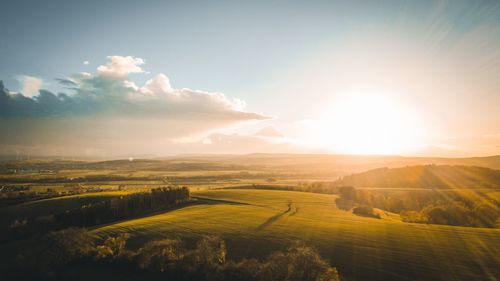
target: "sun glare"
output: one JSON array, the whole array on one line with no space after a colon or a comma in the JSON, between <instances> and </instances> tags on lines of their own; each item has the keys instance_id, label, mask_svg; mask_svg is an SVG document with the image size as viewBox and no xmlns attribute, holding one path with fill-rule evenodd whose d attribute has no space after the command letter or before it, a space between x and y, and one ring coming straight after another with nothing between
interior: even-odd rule
<instances>
[{"instance_id":1,"label":"sun glare","mask_svg":"<svg viewBox=\"0 0 500 281\"><path fill-rule=\"evenodd\" d=\"M409 108L383 95L351 94L334 102L322 111L318 120L312 121L307 125L311 143L327 149L333 152L351 154L393 154L404 153L419 145L423 133L417 117Z\"/></svg>"}]
</instances>

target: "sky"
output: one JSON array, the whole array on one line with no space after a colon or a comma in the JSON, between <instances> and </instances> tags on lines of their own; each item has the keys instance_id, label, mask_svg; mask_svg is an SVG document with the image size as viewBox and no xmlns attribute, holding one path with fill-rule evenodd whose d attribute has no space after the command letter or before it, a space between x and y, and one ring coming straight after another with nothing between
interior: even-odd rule
<instances>
[{"instance_id":1,"label":"sky","mask_svg":"<svg viewBox=\"0 0 500 281\"><path fill-rule=\"evenodd\" d=\"M274 153L390 154L462 157L500 154L500 1L133 1L44 1L4 0L0 20L0 78L4 85L0 92L0 154L9 155L15 154L108 157L135 155L168 155L186 153Z\"/></svg>"}]
</instances>

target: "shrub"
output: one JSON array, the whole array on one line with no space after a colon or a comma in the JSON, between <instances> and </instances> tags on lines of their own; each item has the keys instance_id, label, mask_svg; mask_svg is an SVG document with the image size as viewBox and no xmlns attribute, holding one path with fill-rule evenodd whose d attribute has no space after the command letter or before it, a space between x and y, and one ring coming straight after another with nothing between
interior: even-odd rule
<instances>
[{"instance_id":1,"label":"shrub","mask_svg":"<svg viewBox=\"0 0 500 281\"><path fill-rule=\"evenodd\" d=\"M427 217L420 212L416 211L401 211L400 214L401 219L402 217L403 222L423 223L426 223L427 221Z\"/></svg>"},{"instance_id":2,"label":"shrub","mask_svg":"<svg viewBox=\"0 0 500 281\"><path fill-rule=\"evenodd\" d=\"M94 239L85 229L77 228L70 228L62 230L56 232L52 232L46 235L41 244L45 246L42 252L42 260L53 265L61 265L69 262L74 259L84 257L90 255L94 250Z\"/></svg>"},{"instance_id":3,"label":"shrub","mask_svg":"<svg viewBox=\"0 0 500 281\"><path fill-rule=\"evenodd\" d=\"M206 267L214 267L225 263L226 255L226 248L224 240L216 236L204 236L197 244L196 250L193 253L193 258L196 264Z\"/></svg>"},{"instance_id":4,"label":"shrub","mask_svg":"<svg viewBox=\"0 0 500 281\"><path fill-rule=\"evenodd\" d=\"M454 225L456 224L454 219L450 213L444 208L439 206L429 206L429 208L425 209L423 212L427 217L428 222L434 224Z\"/></svg>"},{"instance_id":5,"label":"shrub","mask_svg":"<svg viewBox=\"0 0 500 281\"><path fill-rule=\"evenodd\" d=\"M95 250L94 237L88 233L85 229L74 228L70 228L47 234L30 247L23 250L16 256L16 260L15 267L11 268L15 276L14 280L25 278L27 280L51 280L56 279L57 272L69 264L79 260L89 258L93 255Z\"/></svg>"},{"instance_id":6,"label":"shrub","mask_svg":"<svg viewBox=\"0 0 500 281\"><path fill-rule=\"evenodd\" d=\"M173 270L176 263L184 257L184 252L181 246L181 242L178 240L165 239L163 240L156 240L146 243L143 247L138 250L136 259L138 264L140 268L153 270L163 272L169 270Z\"/></svg>"},{"instance_id":7,"label":"shrub","mask_svg":"<svg viewBox=\"0 0 500 281\"><path fill-rule=\"evenodd\" d=\"M255 259L244 259L238 262L226 260L226 248L224 240L216 236L206 236L199 240L195 248L191 250L183 248L180 241L167 239L151 241L135 252L126 249L126 244L129 234L123 234L113 237L107 237L101 244L96 247L93 239L84 229L69 229L49 234L45 239L51 242L42 257L42 266L32 267L35 263L25 263L26 259L19 260L19 266L33 271L29 279L43 280L58 280L60 273L68 269L67 264L76 264L83 261L89 263L114 265L118 268L133 266L140 270L148 270L152 276L162 277L168 280L230 281L234 280L243 281L339 281L338 272L312 248L298 242L294 243L284 251L276 251L262 261ZM40 263L38 255L33 255L30 261Z\"/></svg>"},{"instance_id":8,"label":"shrub","mask_svg":"<svg viewBox=\"0 0 500 281\"><path fill-rule=\"evenodd\" d=\"M336 269L330 266L328 262L322 259L316 251L312 248L296 242L285 251L281 252L276 252L270 255L265 261L261 268L258 280L269 281L285 281L289 280L300 281L333 281L340 280Z\"/></svg>"},{"instance_id":9,"label":"shrub","mask_svg":"<svg viewBox=\"0 0 500 281\"><path fill-rule=\"evenodd\" d=\"M350 186L344 186L339 188L339 193L341 198L345 200L350 200L355 201L356 199L356 190L354 187Z\"/></svg>"},{"instance_id":10,"label":"shrub","mask_svg":"<svg viewBox=\"0 0 500 281\"><path fill-rule=\"evenodd\" d=\"M380 218L380 215L374 212L373 208L368 206L358 206L353 209L353 213L357 215L362 216L376 218Z\"/></svg>"},{"instance_id":11,"label":"shrub","mask_svg":"<svg viewBox=\"0 0 500 281\"><path fill-rule=\"evenodd\" d=\"M229 281L235 280L242 281L251 281L260 280L261 271L262 263L255 259L244 259L239 262L233 262L231 261L226 264L223 270L224 273L221 279Z\"/></svg>"},{"instance_id":12,"label":"shrub","mask_svg":"<svg viewBox=\"0 0 500 281\"><path fill-rule=\"evenodd\" d=\"M105 240L103 244L97 246L97 252L96 257L97 259L116 258L124 256L127 253L125 248L127 240L131 236L127 233L119 235L115 237L109 237Z\"/></svg>"}]
</instances>

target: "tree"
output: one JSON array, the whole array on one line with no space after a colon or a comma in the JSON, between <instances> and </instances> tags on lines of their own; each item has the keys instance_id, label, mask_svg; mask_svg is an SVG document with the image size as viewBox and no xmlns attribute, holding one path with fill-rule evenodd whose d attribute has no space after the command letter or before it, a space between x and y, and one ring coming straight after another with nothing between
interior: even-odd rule
<instances>
[{"instance_id":1,"label":"tree","mask_svg":"<svg viewBox=\"0 0 500 281\"><path fill-rule=\"evenodd\" d=\"M224 264L226 257L226 249L225 242L220 237L214 236L204 236L197 244L196 250L194 252L194 259L196 263L203 266L212 267Z\"/></svg>"},{"instance_id":2,"label":"tree","mask_svg":"<svg viewBox=\"0 0 500 281\"><path fill-rule=\"evenodd\" d=\"M70 263L74 262L79 259L89 257L93 254L95 249L94 238L85 229L77 228L70 228L50 233L43 237L38 245L22 254L19 257L18 263L23 265L23 269L27 271L20 274L26 273L30 275L30 272L36 275L36 279L41 280L46 279L51 280L58 279L57 275L61 268Z\"/></svg>"},{"instance_id":3,"label":"tree","mask_svg":"<svg viewBox=\"0 0 500 281\"><path fill-rule=\"evenodd\" d=\"M275 252L267 258L260 272L260 280L271 281L286 281L290 280L299 281L338 281L339 277L336 269L330 266L328 262L322 259L314 249L298 242L291 245L285 252Z\"/></svg>"},{"instance_id":4,"label":"tree","mask_svg":"<svg viewBox=\"0 0 500 281\"><path fill-rule=\"evenodd\" d=\"M344 186L339 188L339 193L342 199L355 201L356 199L356 190L354 187L350 186Z\"/></svg>"},{"instance_id":5,"label":"tree","mask_svg":"<svg viewBox=\"0 0 500 281\"><path fill-rule=\"evenodd\" d=\"M45 245L45 248L42 253L43 257L42 260L53 265L61 265L69 262L76 258L84 257L90 254L94 251L94 239L85 229L79 228L70 228L50 233L45 236L44 240L41 244Z\"/></svg>"},{"instance_id":6,"label":"tree","mask_svg":"<svg viewBox=\"0 0 500 281\"><path fill-rule=\"evenodd\" d=\"M127 233L122 233L115 237L109 237L105 240L103 244L97 246L97 254L96 259L110 258L115 258L120 257L126 253L125 249L126 243L130 235Z\"/></svg>"},{"instance_id":7,"label":"tree","mask_svg":"<svg viewBox=\"0 0 500 281\"><path fill-rule=\"evenodd\" d=\"M156 270L162 272L174 269L176 263L184 257L184 251L181 246L181 242L178 240L165 239L163 240L158 240L150 241L137 251L137 259L139 267L145 269Z\"/></svg>"},{"instance_id":8,"label":"tree","mask_svg":"<svg viewBox=\"0 0 500 281\"><path fill-rule=\"evenodd\" d=\"M380 218L380 215L374 212L373 208L368 206L358 206L353 209L353 213L360 216L371 217L376 218Z\"/></svg>"}]
</instances>

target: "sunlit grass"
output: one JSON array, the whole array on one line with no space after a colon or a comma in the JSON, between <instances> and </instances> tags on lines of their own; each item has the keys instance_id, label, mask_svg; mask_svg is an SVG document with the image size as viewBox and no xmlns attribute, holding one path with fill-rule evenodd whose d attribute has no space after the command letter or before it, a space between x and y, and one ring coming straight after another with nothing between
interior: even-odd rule
<instances>
[{"instance_id":1,"label":"sunlit grass","mask_svg":"<svg viewBox=\"0 0 500 281\"><path fill-rule=\"evenodd\" d=\"M429 276L428 280L435 279L452 280L456 277L468 277L472 280L491 279L499 273L496 265L500 263L500 229L490 229L402 223L395 215L388 213L380 219L368 218L357 216L348 211L339 210L334 203L335 196L331 195L278 191L252 190L217 190L194 192L194 196L218 200L232 201L233 203L221 202L212 204L192 206L159 215L114 224L93 230L96 235L107 235L125 232L133 234L132 243L141 243L152 238L177 237L188 239L195 239L204 234L222 235L237 257L250 256L264 256L272 250L283 246L295 239L304 240L314 246L338 268L340 272L350 277L372 280L384 276L391 276L401 280L410 279L414 276Z\"/></svg>"}]
</instances>

